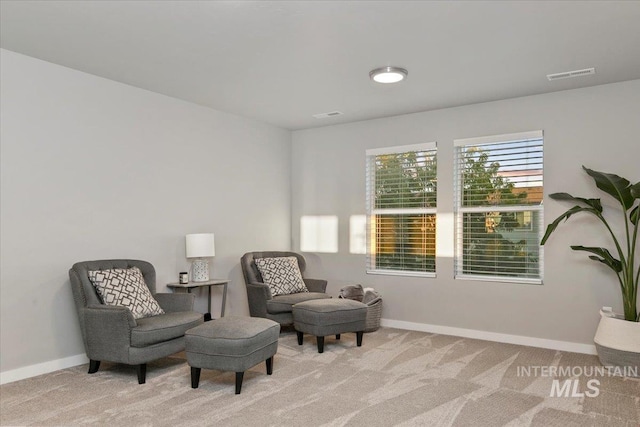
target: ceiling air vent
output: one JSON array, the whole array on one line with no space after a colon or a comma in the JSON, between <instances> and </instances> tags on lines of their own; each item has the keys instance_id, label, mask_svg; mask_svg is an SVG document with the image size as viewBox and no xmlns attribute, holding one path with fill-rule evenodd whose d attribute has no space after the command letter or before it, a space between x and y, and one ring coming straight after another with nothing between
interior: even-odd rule
<instances>
[{"instance_id":1,"label":"ceiling air vent","mask_svg":"<svg viewBox=\"0 0 640 427\"><path fill-rule=\"evenodd\" d=\"M559 73L552 74L548 74L547 77L550 82L554 80L570 78L582 76L595 74L595 68L589 68L587 69L577 70Z\"/></svg>"},{"instance_id":2,"label":"ceiling air vent","mask_svg":"<svg viewBox=\"0 0 640 427\"><path fill-rule=\"evenodd\" d=\"M314 114L313 117L320 119L332 117L336 116L343 115L343 113L339 111L334 111L330 112L317 114Z\"/></svg>"}]
</instances>

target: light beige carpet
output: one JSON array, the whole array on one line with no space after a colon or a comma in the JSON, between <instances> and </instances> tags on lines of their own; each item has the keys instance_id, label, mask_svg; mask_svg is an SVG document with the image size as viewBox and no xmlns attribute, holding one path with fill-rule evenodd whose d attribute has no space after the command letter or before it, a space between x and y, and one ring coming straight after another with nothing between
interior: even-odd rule
<instances>
[{"instance_id":1,"label":"light beige carpet","mask_svg":"<svg viewBox=\"0 0 640 427\"><path fill-rule=\"evenodd\" d=\"M182 354L148 364L146 385L138 385L134 367L103 363L99 372L89 376L84 365L0 386L0 422L2 426L20 425L194 426L539 426L614 426L637 427L640 423L640 379L592 376L555 378L578 381L577 393L594 392L586 386L589 379L598 379L598 397L549 397L554 378L537 375L522 375L522 367L579 367L600 366L593 356L417 332L383 328L376 332L365 334L362 348L355 347L355 334L344 334L339 342L327 336L324 354L318 354L313 337L305 335L304 346L298 346L294 332L282 332L272 376L267 376L263 363L246 372L241 395L234 395L234 373L203 370L198 390L190 387L190 370Z\"/></svg>"}]
</instances>

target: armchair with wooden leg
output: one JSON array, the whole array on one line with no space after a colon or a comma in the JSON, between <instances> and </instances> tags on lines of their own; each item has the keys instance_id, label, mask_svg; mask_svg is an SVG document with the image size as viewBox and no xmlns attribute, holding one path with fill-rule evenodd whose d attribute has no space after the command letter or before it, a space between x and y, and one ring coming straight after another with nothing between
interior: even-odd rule
<instances>
[{"instance_id":1,"label":"armchair with wooden leg","mask_svg":"<svg viewBox=\"0 0 640 427\"><path fill-rule=\"evenodd\" d=\"M89 373L92 374L98 371L101 361L137 365L138 382L144 385L146 377L146 363L185 350L185 332L203 322L203 315L193 310L194 296L190 294L172 294L156 293L156 276L154 267L146 261L122 259L118 260L101 260L80 262L73 265L69 272L70 280L87 356L90 360ZM142 274L143 282L152 296L149 300L156 304L158 314L148 315L139 313L136 305L133 309L120 305L114 305L114 300L104 301L104 297L95 286L90 277L95 277L96 272L107 274L116 271L135 271L138 275ZM113 280L108 284L111 289L132 284L121 280Z\"/></svg>"}]
</instances>

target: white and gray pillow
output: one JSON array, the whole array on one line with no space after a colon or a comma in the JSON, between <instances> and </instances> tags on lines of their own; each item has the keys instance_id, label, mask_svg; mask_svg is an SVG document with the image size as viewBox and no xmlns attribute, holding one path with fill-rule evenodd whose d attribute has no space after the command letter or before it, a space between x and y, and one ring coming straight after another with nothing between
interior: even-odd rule
<instances>
[{"instance_id":1,"label":"white and gray pillow","mask_svg":"<svg viewBox=\"0 0 640 427\"><path fill-rule=\"evenodd\" d=\"M294 294L292 293L309 292L303 280L296 257L275 257L273 258L258 258L254 259L257 267L263 279L263 282L269 286L272 296Z\"/></svg>"},{"instance_id":2,"label":"white and gray pillow","mask_svg":"<svg viewBox=\"0 0 640 427\"><path fill-rule=\"evenodd\" d=\"M116 306L123 306L130 309L135 319L159 315L165 313L154 298L144 280L141 270L137 267L133 267L128 269L114 269L89 271L88 275L100 298L105 305Z\"/></svg>"}]
</instances>

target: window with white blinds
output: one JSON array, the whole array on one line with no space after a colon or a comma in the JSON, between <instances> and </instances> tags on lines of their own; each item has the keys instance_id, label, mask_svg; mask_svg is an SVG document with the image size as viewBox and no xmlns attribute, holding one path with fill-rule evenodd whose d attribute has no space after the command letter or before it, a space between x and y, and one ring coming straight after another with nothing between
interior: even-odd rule
<instances>
[{"instance_id":1,"label":"window with white blinds","mask_svg":"<svg viewBox=\"0 0 640 427\"><path fill-rule=\"evenodd\" d=\"M455 277L461 279L474 279L542 284L543 260L540 243L543 233L543 137L542 130L522 133L455 140L455 204L454 208L456 245L455 264Z\"/></svg>"},{"instance_id":2,"label":"window with white blinds","mask_svg":"<svg viewBox=\"0 0 640 427\"><path fill-rule=\"evenodd\" d=\"M367 150L366 181L367 185L367 273L431 276L435 274L435 242L437 182L436 142L413 145Z\"/></svg>"}]
</instances>

